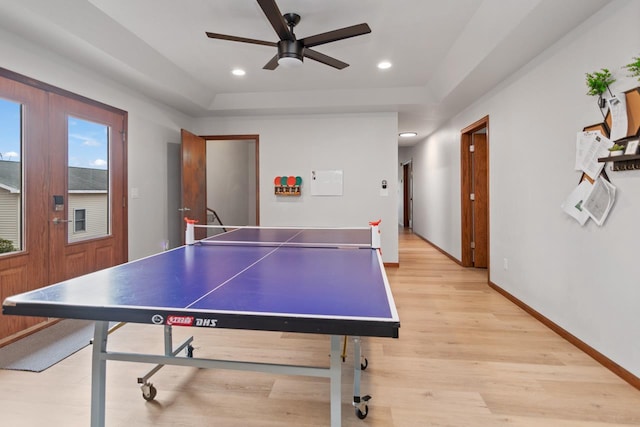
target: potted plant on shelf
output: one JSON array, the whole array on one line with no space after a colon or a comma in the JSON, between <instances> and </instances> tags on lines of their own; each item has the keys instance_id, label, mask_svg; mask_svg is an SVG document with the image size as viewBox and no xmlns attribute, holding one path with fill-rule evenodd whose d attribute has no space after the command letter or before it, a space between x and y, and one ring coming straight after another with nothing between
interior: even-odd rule
<instances>
[{"instance_id":1,"label":"potted plant on shelf","mask_svg":"<svg viewBox=\"0 0 640 427\"><path fill-rule=\"evenodd\" d=\"M620 145L616 143L614 143L614 145L608 149L611 157L615 156L619 156L623 154L624 154L625 147L624 145Z\"/></svg>"},{"instance_id":2,"label":"potted plant on shelf","mask_svg":"<svg viewBox=\"0 0 640 427\"><path fill-rule=\"evenodd\" d=\"M606 107L606 102L602 95L605 91L609 90L609 92L612 96L609 86L616 80L608 69L604 68L599 71L596 71L592 73L586 73L586 84L589 90L588 89L587 95L594 96L598 96L598 105L601 110Z\"/></svg>"},{"instance_id":3,"label":"potted plant on shelf","mask_svg":"<svg viewBox=\"0 0 640 427\"><path fill-rule=\"evenodd\" d=\"M628 75L628 77L637 78L640 83L640 56L636 57L633 57L634 61L622 67L625 68L632 73Z\"/></svg>"}]
</instances>

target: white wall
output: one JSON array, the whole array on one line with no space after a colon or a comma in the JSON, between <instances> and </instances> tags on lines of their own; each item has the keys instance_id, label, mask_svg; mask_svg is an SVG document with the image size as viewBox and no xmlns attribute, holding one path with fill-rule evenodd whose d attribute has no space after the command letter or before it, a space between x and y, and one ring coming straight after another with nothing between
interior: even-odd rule
<instances>
[{"instance_id":1,"label":"white wall","mask_svg":"<svg viewBox=\"0 0 640 427\"><path fill-rule=\"evenodd\" d=\"M129 198L129 259L135 259L160 251L167 240L167 193L166 189L168 185L166 147L167 142L180 143L180 129L189 127L191 119L184 115L137 94L90 70L69 61L12 34L0 29L0 49L2 61L0 66L13 71L75 93L104 103L128 112L128 180L130 189L137 189L139 198Z\"/></svg>"},{"instance_id":2,"label":"white wall","mask_svg":"<svg viewBox=\"0 0 640 427\"><path fill-rule=\"evenodd\" d=\"M614 91L627 90L640 84L628 77L620 67L640 54L640 2L623 0L613 2L494 90L477 101L413 150L414 182L414 230L455 257L460 258L460 130L486 115L490 116L489 143L490 205L490 280L635 375L640 376L640 278L638 215L640 211L640 171L607 172L617 189L615 206L604 226L598 227L592 220L583 227L562 212L560 205L578 183L581 173L574 170L576 132L586 126L603 121L593 97L586 96L585 73L608 67L619 80L611 86ZM508 271L503 268L504 258L508 259Z\"/></svg>"},{"instance_id":3,"label":"white wall","mask_svg":"<svg viewBox=\"0 0 640 427\"><path fill-rule=\"evenodd\" d=\"M383 258L385 262L398 262L397 209L397 113L370 113L362 114L217 118L197 119L194 132L198 134L214 135L237 134L259 134L260 178L260 224L264 226L367 226L369 221L381 219ZM343 169L344 177L344 196L311 196L309 183L311 170ZM283 175L302 176L302 197L274 196L274 177ZM389 181L388 196L380 196L381 180Z\"/></svg>"}]
</instances>

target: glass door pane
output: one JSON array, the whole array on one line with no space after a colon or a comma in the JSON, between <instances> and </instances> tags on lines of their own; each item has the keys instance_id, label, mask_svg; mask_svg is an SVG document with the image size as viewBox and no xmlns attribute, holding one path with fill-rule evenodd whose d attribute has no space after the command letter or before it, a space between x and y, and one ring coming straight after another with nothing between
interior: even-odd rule
<instances>
[{"instance_id":1,"label":"glass door pane","mask_svg":"<svg viewBox=\"0 0 640 427\"><path fill-rule=\"evenodd\" d=\"M110 235L109 152L109 127L103 124L96 123L70 116L68 116L68 213L69 223L67 229L69 243L106 236Z\"/></svg>"},{"instance_id":2,"label":"glass door pane","mask_svg":"<svg viewBox=\"0 0 640 427\"><path fill-rule=\"evenodd\" d=\"M0 254L4 254L23 250L23 213L22 176L22 104L0 98Z\"/></svg>"}]
</instances>

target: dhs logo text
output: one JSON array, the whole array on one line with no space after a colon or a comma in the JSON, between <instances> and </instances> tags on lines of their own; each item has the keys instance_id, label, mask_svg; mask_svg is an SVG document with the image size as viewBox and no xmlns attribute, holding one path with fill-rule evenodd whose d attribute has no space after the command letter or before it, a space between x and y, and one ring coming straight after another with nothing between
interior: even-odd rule
<instances>
[{"instance_id":1,"label":"dhs logo text","mask_svg":"<svg viewBox=\"0 0 640 427\"><path fill-rule=\"evenodd\" d=\"M195 321L195 326L202 327L216 327L217 321L217 319L208 319L196 318Z\"/></svg>"}]
</instances>

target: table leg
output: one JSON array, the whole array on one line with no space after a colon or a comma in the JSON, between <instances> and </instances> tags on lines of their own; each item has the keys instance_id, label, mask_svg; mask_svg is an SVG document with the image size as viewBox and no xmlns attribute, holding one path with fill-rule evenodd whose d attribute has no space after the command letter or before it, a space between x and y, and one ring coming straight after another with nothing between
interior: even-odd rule
<instances>
[{"instance_id":1,"label":"table leg","mask_svg":"<svg viewBox=\"0 0 640 427\"><path fill-rule=\"evenodd\" d=\"M362 366L361 339L360 337L353 337L354 343L354 372L353 395L353 405L356 409L356 414L360 419L364 419L368 414L368 407L367 403L372 397L368 395L360 396L360 390Z\"/></svg>"},{"instance_id":2,"label":"table leg","mask_svg":"<svg viewBox=\"0 0 640 427\"><path fill-rule=\"evenodd\" d=\"M341 364L341 337L335 335L331 337L330 373L330 395L331 417L331 427L341 427Z\"/></svg>"},{"instance_id":3,"label":"table leg","mask_svg":"<svg viewBox=\"0 0 640 427\"><path fill-rule=\"evenodd\" d=\"M105 408L106 386L106 359L102 356L106 352L109 322L105 321L96 321L95 324L93 344L92 363L91 398L91 427L104 427L105 423Z\"/></svg>"},{"instance_id":4,"label":"table leg","mask_svg":"<svg viewBox=\"0 0 640 427\"><path fill-rule=\"evenodd\" d=\"M360 392L361 370L361 345L359 337L353 337L354 345L354 385L353 390L354 402L360 398Z\"/></svg>"},{"instance_id":5,"label":"table leg","mask_svg":"<svg viewBox=\"0 0 640 427\"><path fill-rule=\"evenodd\" d=\"M171 356L173 352L172 335L172 326L170 325L165 325L164 328L164 343L165 355L167 356Z\"/></svg>"}]
</instances>

